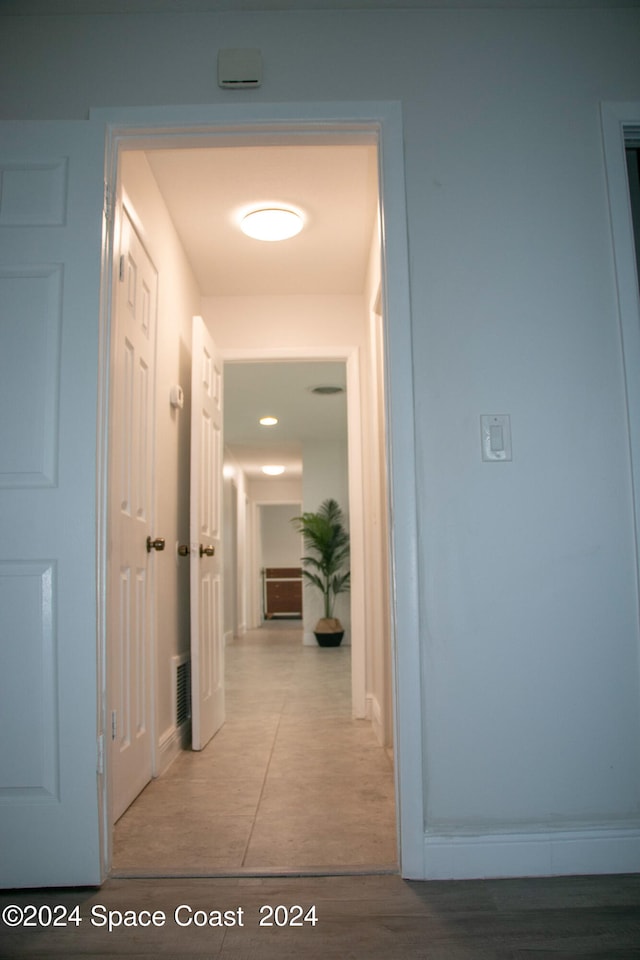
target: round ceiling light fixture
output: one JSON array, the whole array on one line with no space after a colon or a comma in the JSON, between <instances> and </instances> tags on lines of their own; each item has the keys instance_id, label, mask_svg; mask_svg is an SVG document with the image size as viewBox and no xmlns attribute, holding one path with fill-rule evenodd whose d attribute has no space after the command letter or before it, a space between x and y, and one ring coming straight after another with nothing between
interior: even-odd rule
<instances>
[{"instance_id":1,"label":"round ceiling light fixture","mask_svg":"<svg viewBox=\"0 0 640 960\"><path fill-rule=\"evenodd\" d=\"M263 473L269 476L276 476L280 475L285 472L285 467L282 465L266 465L261 468Z\"/></svg>"},{"instance_id":2,"label":"round ceiling light fixture","mask_svg":"<svg viewBox=\"0 0 640 960\"><path fill-rule=\"evenodd\" d=\"M248 236L254 239L271 242L281 241L296 236L302 229L304 224L302 216L294 210L283 208L264 208L248 212L240 222L240 229Z\"/></svg>"},{"instance_id":3,"label":"round ceiling light fixture","mask_svg":"<svg viewBox=\"0 0 640 960\"><path fill-rule=\"evenodd\" d=\"M275 426L278 422L278 418L271 416L266 416L259 419L259 424L263 426Z\"/></svg>"}]
</instances>

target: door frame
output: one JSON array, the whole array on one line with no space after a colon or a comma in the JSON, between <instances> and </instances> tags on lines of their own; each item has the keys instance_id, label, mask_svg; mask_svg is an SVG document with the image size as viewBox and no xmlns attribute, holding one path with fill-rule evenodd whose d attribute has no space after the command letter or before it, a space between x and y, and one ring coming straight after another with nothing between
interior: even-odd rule
<instances>
[{"instance_id":1,"label":"door frame","mask_svg":"<svg viewBox=\"0 0 640 960\"><path fill-rule=\"evenodd\" d=\"M363 719L367 716L366 693L366 633L364 560L365 556L364 535L362 450L362 411L361 407L359 351L357 347L344 346L340 347L316 347L221 349L223 363L316 362L341 362L345 364L347 388L348 488L351 565L350 607L351 615L351 691L352 713L355 718Z\"/></svg>"},{"instance_id":2,"label":"door frame","mask_svg":"<svg viewBox=\"0 0 640 960\"><path fill-rule=\"evenodd\" d=\"M601 117L608 197L622 354L624 369L634 511L634 531L635 545L638 621L640 625L640 298L638 269L635 254L634 228L632 218L625 153L626 141L640 140L640 101L619 103L602 102Z\"/></svg>"},{"instance_id":3,"label":"door frame","mask_svg":"<svg viewBox=\"0 0 640 960\"><path fill-rule=\"evenodd\" d=\"M266 500L258 499L251 502L251 516L247 539L249 544L249 551L250 559L248 577L253 585L257 583L257 575L263 564L258 562L258 557L262 557L263 546L261 532L262 509L266 507L289 506L296 509L297 513L301 513L303 508L302 499L288 498L274 500ZM262 625L264 607L264 596L262 582L259 587L256 585L249 606L254 605L251 611L250 628Z\"/></svg>"},{"instance_id":4,"label":"door frame","mask_svg":"<svg viewBox=\"0 0 640 960\"><path fill-rule=\"evenodd\" d=\"M104 125L106 134L105 197L113 196L121 150L163 147L273 142L374 142L378 147L386 374L385 402L390 513L391 599L394 738L399 863L403 878L424 879L424 797L421 663L412 352L402 109L400 102L339 102L106 108L92 109L89 120ZM98 476L98 658L100 666L98 721L101 733L107 731L106 618L106 551L110 311L110 284L114 261L112 226L103 238L103 263L100 329L98 441L100 445ZM112 825L110 821L110 777L107 763L102 800L103 872L109 874L112 856Z\"/></svg>"}]
</instances>

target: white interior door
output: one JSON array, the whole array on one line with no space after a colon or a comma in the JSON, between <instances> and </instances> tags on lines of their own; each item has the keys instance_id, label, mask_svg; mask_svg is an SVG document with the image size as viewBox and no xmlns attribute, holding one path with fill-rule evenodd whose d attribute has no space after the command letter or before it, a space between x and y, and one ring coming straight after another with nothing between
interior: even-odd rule
<instances>
[{"instance_id":1,"label":"white interior door","mask_svg":"<svg viewBox=\"0 0 640 960\"><path fill-rule=\"evenodd\" d=\"M0 127L0 554L0 886L92 885L101 882L99 795L100 780L96 640L96 426L97 418L101 249L104 194L104 129L90 122L37 124L3 123Z\"/></svg>"},{"instance_id":2,"label":"white interior door","mask_svg":"<svg viewBox=\"0 0 640 960\"><path fill-rule=\"evenodd\" d=\"M225 721L224 682L224 648L223 644L221 534L222 502L222 366L212 339L200 317L194 317L192 348L190 544L192 727L192 749L201 750Z\"/></svg>"},{"instance_id":3,"label":"white interior door","mask_svg":"<svg viewBox=\"0 0 640 960\"><path fill-rule=\"evenodd\" d=\"M155 554L165 546L153 527L153 466L155 354L157 315L157 273L124 208L120 217L120 243L115 282L111 362L111 422L109 504L109 588L108 631L111 700L110 709L112 820L117 820L152 778L152 693L153 565L165 559Z\"/></svg>"}]
</instances>

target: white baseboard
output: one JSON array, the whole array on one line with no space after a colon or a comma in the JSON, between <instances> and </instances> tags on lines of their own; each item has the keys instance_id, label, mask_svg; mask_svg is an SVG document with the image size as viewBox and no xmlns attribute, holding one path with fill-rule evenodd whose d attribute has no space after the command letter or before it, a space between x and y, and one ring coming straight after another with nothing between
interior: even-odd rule
<instances>
[{"instance_id":1,"label":"white baseboard","mask_svg":"<svg viewBox=\"0 0 640 960\"><path fill-rule=\"evenodd\" d=\"M161 736L158 745L156 756L156 768L155 777L159 776L167 770L170 765L180 752L189 746L191 739L191 724L190 721L183 724L179 727L174 726L167 729Z\"/></svg>"},{"instance_id":2,"label":"white baseboard","mask_svg":"<svg viewBox=\"0 0 640 960\"><path fill-rule=\"evenodd\" d=\"M380 746L385 746L384 726L382 720L382 713L379 702L374 694L367 694L366 699L366 716L371 722L373 731Z\"/></svg>"},{"instance_id":3,"label":"white baseboard","mask_svg":"<svg viewBox=\"0 0 640 960\"><path fill-rule=\"evenodd\" d=\"M466 879L629 873L640 873L640 828L634 827L629 829L618 828L532 833L461 836L424 835L425 880Z\"/></svg>"}]
</instances>

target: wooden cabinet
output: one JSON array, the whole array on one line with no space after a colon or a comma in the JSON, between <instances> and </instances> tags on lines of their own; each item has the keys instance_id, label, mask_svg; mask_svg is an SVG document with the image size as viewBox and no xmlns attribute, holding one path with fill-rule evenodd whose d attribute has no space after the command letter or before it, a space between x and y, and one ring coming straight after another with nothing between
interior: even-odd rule
<instances>
[{"instance_id":1,"label":"wooden cabinet","mask_svg":"<svg viewBox=\"0 0 640 960\"><path fill-rule=\"evenodd\" d=\"M264 568L264 615L266 620L275 617L302 617L302 573L301 568Z\"/></svg>"}]
</instances>

